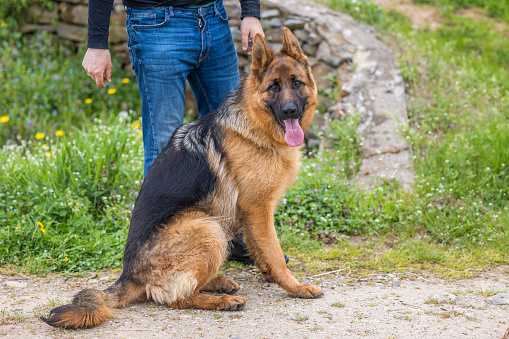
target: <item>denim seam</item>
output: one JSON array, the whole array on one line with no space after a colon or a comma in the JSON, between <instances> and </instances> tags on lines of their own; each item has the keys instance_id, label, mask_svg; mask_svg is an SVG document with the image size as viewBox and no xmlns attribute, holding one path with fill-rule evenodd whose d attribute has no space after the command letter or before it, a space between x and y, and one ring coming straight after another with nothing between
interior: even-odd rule
<instances>
[{"instance_id":1,"label":"denim seam","mask_svg":"<svg viewBox=\"0 0 509 339\"><path fill-rule=\"evenodd\" d=\"M137 47L134 48L136 54L138 71L141 75L143 83L145 97L149 108L151 106L149 93L148 94L148 89L146 81L146 77L143 71L142 64L139 47L134 38L135 34L133 29L132 35L133 45ZM150 127L151 139L152 141L150 147L150 156L157 152L155 145L154 140L156 140L155 135L155 130L153 124L154 119L153 118L153 113L151 109L149 109Z\"/></svg>"},{"instance_id":2,"label":"denim seam","mask_svg":"<svg viewBox=\"0 0 509 339\"><path fill-rule=\"evenodd\" d=\"M203 85L201 80L197 72L194 71L190 74L193 74L196 78L198 82L203 95L210 111L214 110L212 108L212 106L210 100Z\"/></svg>"}]
</instances>

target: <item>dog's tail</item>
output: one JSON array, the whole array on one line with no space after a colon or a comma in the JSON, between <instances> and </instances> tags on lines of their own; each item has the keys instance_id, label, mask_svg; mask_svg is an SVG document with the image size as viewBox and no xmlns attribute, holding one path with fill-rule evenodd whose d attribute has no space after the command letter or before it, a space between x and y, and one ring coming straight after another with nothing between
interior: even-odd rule
<instances>
[{"instance_id":1,"label":"dog's tail","mask_svg":"<svg viewBox=\"0 0 509 339\"><path fill-rule=\"evenodd\" d=\"M68 329L81 329L95 327L102 323L116 314L115 308L123 307L142 296L144 291L142 287L127 280L118 279L115 284L103 291L90 289L82 290L75 295L71 304L69 304L57 307L50 311L48 318L40 317L43 321L52 326Z\"/></svg>"}]
</instances>

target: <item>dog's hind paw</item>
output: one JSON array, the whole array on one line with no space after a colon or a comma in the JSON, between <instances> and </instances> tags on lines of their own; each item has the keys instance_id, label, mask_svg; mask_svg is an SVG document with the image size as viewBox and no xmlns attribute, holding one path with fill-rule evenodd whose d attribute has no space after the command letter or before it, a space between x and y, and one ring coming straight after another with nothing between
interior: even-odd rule
<instances>
[{"instance_id":1,"label":"dog's hind paw","mask_svg":"<svg viewBox=\"0 0 509 339\"><path fill-rule=\"evenodd\" d=\"M239 285L232 279L221 276L217 276L207 283L201 290L201 292L222 293L232 294L236 293L239 289Z\"/></svg>"}]
</instances>

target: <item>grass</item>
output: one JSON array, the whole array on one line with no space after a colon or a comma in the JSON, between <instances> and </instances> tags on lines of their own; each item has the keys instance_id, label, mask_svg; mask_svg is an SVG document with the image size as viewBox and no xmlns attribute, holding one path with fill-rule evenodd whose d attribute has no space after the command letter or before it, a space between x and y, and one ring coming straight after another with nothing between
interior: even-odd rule
<instances>
[{"instance_id":1,"label":"grass","mask_svg":"<svg viewBox=\"0 0 509 339\"><path fill-rule=\"evenodd\" d=\"M285 195L274 218L284 252L291 256L290 266L300 274L316 274L337 270L342 274L363 275L369 272L397 272L411 276L426 271L445 277L470 276L483 269L509 262L506 253L509 242L509 187L507 183L509 160L509 38L488 21L482 23L448 12L441 28L435 31L413 29L406 18L365 1L320 1L333 8L351 14L360 21L376 26L380 38L397 46L399 67L406 83L409 96L409 124L402 132L412 146L417 175L414 192L403 192L395 181L387 181L372 190L361 189L354 180L360 166L359 138L355 130L361 116L354 114L334 123L326 136L328 148L308 151L296 183ZM120 64L115 60L115 78L109 92L96 89L80 66L82 52L51 41L49 36L41 34L27 41L5 38L0 44L1 73L0 112L0 166L0 263L6 269L33 272L75 272L120 267L132 208L142 177L142 144L139 125L140 105L135 81L120 70ZM334 232L339 242L325 248L316 236L318 231Z\"/></svg>"},{"instance_id":2,"label":"grass","mask_svg":"<svg viewBox=\"0 0 509 339\"><path fill-rule=\"evenodd\" d=\"M8 310L5 308L0 311L0 325L4 325L15 324L26 321L26 317L22 315L22 313L18 310Z\"/></svg>"}]
</instances>

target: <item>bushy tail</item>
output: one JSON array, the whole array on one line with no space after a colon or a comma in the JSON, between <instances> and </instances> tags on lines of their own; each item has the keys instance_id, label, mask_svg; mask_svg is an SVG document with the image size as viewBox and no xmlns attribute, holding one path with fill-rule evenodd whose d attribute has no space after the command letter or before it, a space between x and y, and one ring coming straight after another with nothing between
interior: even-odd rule
<instances>
[{"instance_id":1,"label":"bushy tail","mask_svg":"<svg viewBox=\"0 0 509 339\"><path fill-rule=\"evenodd\" d=\"M116 314L115 308L124 307L132 301L140 297L143 292L142 288L133 284L128 281L120 281L120 278L114 285L103 291L88 289L83 290L76 294L73 299L71 304L69 304L57 307L50 311L48 318L40 317L43 321L52 326L68 329L79 329L95 327L99 325Z\"/></svg>"}]
</instances>

